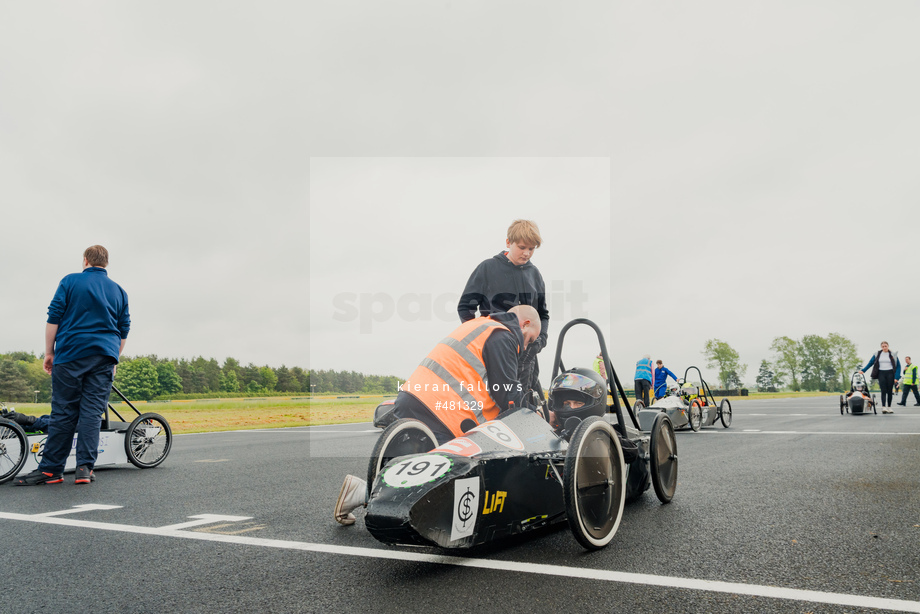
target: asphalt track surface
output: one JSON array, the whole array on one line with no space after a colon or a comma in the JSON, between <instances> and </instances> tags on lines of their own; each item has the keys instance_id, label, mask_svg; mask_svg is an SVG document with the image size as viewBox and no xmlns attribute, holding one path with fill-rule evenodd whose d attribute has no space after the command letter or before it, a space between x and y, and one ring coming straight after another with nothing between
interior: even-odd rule
<instances>
[{"instance_id":1,"label":"asphalt track surface","mask_svg":"<svg viewBox=\"0 0 920 614\"><path fill-rule=\"evenodd\" d=\"M584 552L563 523L542 532L459 553L433 549L388 547L373 540L360 519L353 527L341 527L332 520L332 508L345 473L365 474L368 454L379 432L367 424L177 436L166 463L149 471L127 466L97 470L97 483L75 487L69 474L62 485L22 488L0 485L0 542L5 555L0 612L44 612L461 612L920 612L920 408L898 408L894 415L840 416L835 398L735 401L732 428L709 427L698 433L678 431L679 485L671 505L660 505L651 490L627 508L617 535L604 551Z\"/></svg>"}]
</instances>

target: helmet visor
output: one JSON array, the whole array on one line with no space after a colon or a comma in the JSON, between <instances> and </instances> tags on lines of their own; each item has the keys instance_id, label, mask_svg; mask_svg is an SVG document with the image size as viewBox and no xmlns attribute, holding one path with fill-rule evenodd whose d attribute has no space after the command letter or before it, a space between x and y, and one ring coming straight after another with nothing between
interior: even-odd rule
<instances>
[{"instance_id":1,"label":"helmet visor","mask_svg":"<svg viewBox=\"0 0 920 614\"><path fill-rule=\"evenodd\" d=\"M576 373L567 373L557 378L553 383L551 391L566 390L581 392L594 400L601 398L602 394L606 393L598 383L597 381L589 377Z\"/></svg>"}]
</instances>

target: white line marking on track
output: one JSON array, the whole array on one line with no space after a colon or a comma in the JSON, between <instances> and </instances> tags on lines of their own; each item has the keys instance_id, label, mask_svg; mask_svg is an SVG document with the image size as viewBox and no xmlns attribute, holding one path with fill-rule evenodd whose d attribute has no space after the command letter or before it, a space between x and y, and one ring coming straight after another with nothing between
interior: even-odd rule
<instances>
[{"instance_id":1,"label":"white line marking on track","mask_svg":"<svg viewBox=\"0 0 920 614\"><path fill-rule=\"evenodd\" d=\"M747 417L806 417L829 418L836 418L836 415L834 411L829 412L815 413L792 413L788 414L772 413L753 413L745 412L742 414L734 413L736 418L740 416ZM920 417L920 414L914 414L900 413L898 418L915 418ZM867 416L876 415L874 414L864 414Z\"/></svg>"},{"instance_id":2,"label":"white line marking on track","mask_svg":"<svg viewBox=\"0 0 920 614\"><path fill-rule=\"evenodd\" d=\"M321 432L321 434L330 433L382 433L382 429L371 429L369 430L325 430Z\"/></svg>"},{"instance_id":3,"label":"white line marking on track","mask_svg":"<svg viewBox=\"0 0 920 614\"><path fill-rule=\"evenodd\" d=\"M47 517L56 516L86 511L99 510L119 509L124 506L99 504L80 504L82 505L77 505L72 508L53 512L49 512L40 514L36 514L36 516Z\"/></svg>"},{"instance_id":4,"label":"white line marking on track","mask_svg":"<svg viewBox=\"0 0 920 614\"><path fill-rule=\"evenodd\" d=\"M224 432L227 433L265 433L267 432L279 434L292 433L296 434L311 433L315 427L306 426L304 427L293 427L281 429L274 429L270 428L262 429L252 429ZM333 433L381 433L383 429L352 429L330 430L324 429L321 431L317 431L318 434ZM336 426L343 426L341 425L333 425Z\"/></svg>"},{"instance_id":5,"label":"white line marking on track","mask_svg":"<svg viewBox=\"0 0 920 614\"><path fill-rule=\"evenodd\" d=\"M920 602L838 593L687 578L531 563L482 559L324 544L219 534L181 531L176 528L190 524L154 528L53 517L0 512L0 519L130 533L320 553L416 562L474 568L632 584L765 597L769 598L920 613ZM250 517L201 515L197 518L246 519Z\"/></svg>"},{"instance_id":6,"label":"white line marking on track","mask_svg":"<svg viewBox=\"0 0 920 614\"><path fill-rule=\"evenodd\" d=\"M209 514L202 514L190 517L198 520L160 527L156 530L160 532L168 532L201 525L213 523L219 521L240 521L253 519L251 517L233 516Z\"/></svg>"},{"instance_id":7,"label":"white line marking on track","mask_svg":"<svg viewBox=\"0 0 920 614\"><path fill-rule=\"evenodd\" d=\"M854 432L848 431L844 432L824 431L775 431L746 429L742 431L734 431L735 434L761 434L784 435L839 435L862 436L915 436L920 435L920 432ZM732 434L732 431L720 431L725 434Z\"/></svg>"}]
</instances>

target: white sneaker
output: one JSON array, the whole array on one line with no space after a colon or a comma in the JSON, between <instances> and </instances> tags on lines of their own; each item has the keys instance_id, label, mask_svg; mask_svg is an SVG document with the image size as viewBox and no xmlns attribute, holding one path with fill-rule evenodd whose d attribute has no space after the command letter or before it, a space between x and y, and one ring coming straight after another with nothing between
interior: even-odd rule
<instances>
[{"instance_id":1,"label":"white sneaker","mask_svg":"<svg viewBox=\"0 0 920 614\"><path fill-rule=\"evenodd\" d=\"M883 414L892 414L893 412L893 411L887 408L883 408L882 411Z\"/></svg>"},{"instance_id":2,"label":"white sneaker","mask_svg":"<svg viewBox=\"0 0 920 614\"><path fill-rule=\"evenodd\" d=\"M335 506L334 515L336 521L344 525L350 525L354 524L356 519L352 511L366 504L367 485L365 481L353 475L347 475L344 481Z\"/></svg>"}]
</instances>

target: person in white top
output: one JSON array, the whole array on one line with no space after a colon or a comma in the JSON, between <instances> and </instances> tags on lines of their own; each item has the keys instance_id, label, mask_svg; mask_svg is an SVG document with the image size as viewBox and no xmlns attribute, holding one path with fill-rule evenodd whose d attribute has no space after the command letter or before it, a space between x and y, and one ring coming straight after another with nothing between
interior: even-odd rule
<instances>
[{"instance_id":1,"label":"person in white top","mask_svg":"<svg viewBox=\"0 0 920 614\"><path fill-rule=\"evenodd\" d=\"M893 389L895 381L900 379L901 366L896 352L889 350L889 345L887 341L882 341L880 350L871 357L867 365L860 371L864 374L872 366L871 377L879 382L881 394L882 413L888 414L893 413L892 406Z\"/></svg>"}]
</instances>

